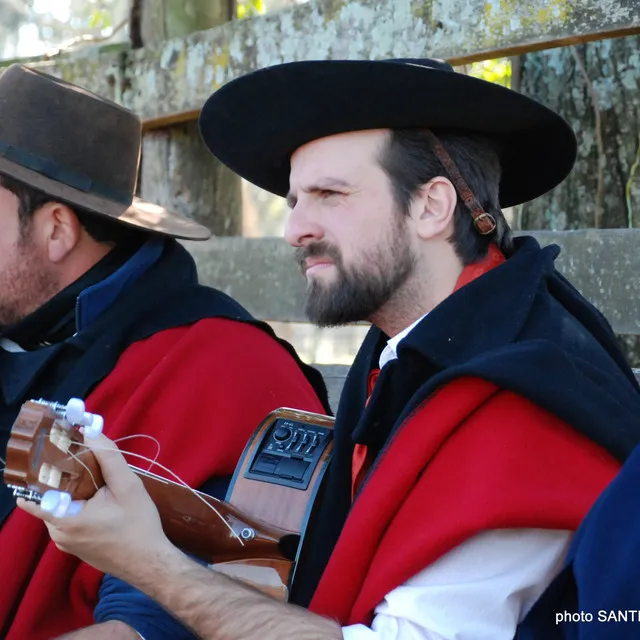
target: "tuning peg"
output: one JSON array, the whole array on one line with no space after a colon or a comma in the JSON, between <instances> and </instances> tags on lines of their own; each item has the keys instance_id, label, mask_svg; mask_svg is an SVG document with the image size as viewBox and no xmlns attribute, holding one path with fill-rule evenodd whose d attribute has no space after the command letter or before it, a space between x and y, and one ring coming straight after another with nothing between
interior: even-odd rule
<instances>
[{"instance_id":1,"label":"tuning peg","mask_svg":"<svg viewBox=\"0 0 640 640\"><path fill-rule=\"evenodd\" d=\"M70 423L76 425L84 425L85 405L84 401L78 398L71 398L67 404L64 413L64 418Z\"/></svg>"},{"instance_id":2,"label":"tuning peg","mask_svg":"<svg viewBox=\"0 0 640 640\"><path fill-rule=\"evenodd\" d=\"M102 416L90 413L85 411L85 403L80 398L71 398L67 404L64 413L64 417L70 424L82 426L85 437L90 438L98 436L102 431L104 424Z\"/></svg>"},{"instance_id":3,"label":"tuning peg","mask_svg":"<svg viewBox=\"0 0 640 640\"><path fill-rule=\"evenodd\" d=\"M102 432L104 424L104 420L103 417L97 414L85 413L86 416L91 416L91 424L84 426L83 430L85 438L93 438L99 436Z\"/></svg>"},{"instance_id":4,"label":"tuning peg","mask_svg":"<svg viewBox=\"0 0 640 640\"><path fill-rule=\"evenodd\" d=\"M52 490L48 490L43 495L40 504L40 508L45 511L49 512L56 517L72 516L78 514L82 509L82 501L72 501L69 493Z\"/></svg>"}]
</instances>

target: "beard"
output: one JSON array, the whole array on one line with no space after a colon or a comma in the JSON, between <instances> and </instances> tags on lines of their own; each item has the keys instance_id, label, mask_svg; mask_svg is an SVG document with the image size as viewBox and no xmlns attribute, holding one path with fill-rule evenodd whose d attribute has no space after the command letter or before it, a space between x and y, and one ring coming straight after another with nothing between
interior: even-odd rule
<instances>
[{"instance_id":1,"label":"beard","mask_svg":"<svg viewBox=\"0 0 640 640\"><path fill-rule=\"evenodd\" d=\"M413 272L415 267L416 261L407 236L403 232L402 219L399 215L399 221L390 235L386 237L376 246L359 254L359 264L346 267L339 249L325 242L320 242L296 249L296 260L304 270L304 259L312 257L327 257L331 259L337 271L337 280L331 283L325 283L311 278L308 283L305 312L310 321L320 327L328 327L369 320L397 294Z\"/></svg>"},{"instance_id":2,"label":"beard","mask_svg":"<svg viewBox=\"0 0 640 640\"><path fill-rule=\"evenodd\" d=\"M0 274L0 332L24 318L57 293L59 289L58 283L49 270L47 265L26 233L11 251L11 258L3 265Z\"/></svg>"}]
</instances>

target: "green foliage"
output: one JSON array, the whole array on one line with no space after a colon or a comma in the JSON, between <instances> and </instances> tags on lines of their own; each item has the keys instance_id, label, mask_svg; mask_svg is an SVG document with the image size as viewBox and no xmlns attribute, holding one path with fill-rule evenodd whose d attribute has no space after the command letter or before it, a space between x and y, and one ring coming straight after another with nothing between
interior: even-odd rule
<instances>
[{"instance_id":1,"label":"green foliage","mask_svg":"<svg viewBox=\"0 0 640 640\"><path fill-rule=\"evenodd\" d=\"M0 0L0 57L13 57L17 55L36 55L55 52L60 47L76 46L109 36L109 30L121 25L128 15L130 0L51 0L12 0L6 5L7 0ZM9 22L4 16L6 7L11 7L15 4L24 6L14 22ZM36 28L36 34L31 31L28 36L19 36L19 30L22 25L29 25ZM121 28L117 30L118 36L112 42L122 41L126 39L126 31ZM27 52L18 54L17 50L20 43L28 48Z\"/></svg>"},{"instance_id":2,"label":"green foliage","mask_svg":"<svg viewBox=\"0 0 640 640\"><path fill-rule=\"evenodd\" d=\"M265 13L265 6L263 0L239 0L237 3L237 9L236 13L238 19L241 19L253 17L261 15Z\"/></svg>"},{"instance_id":3,"label":"green foliage","mask_svg":"<svg viewBox=\"0 0 640 640\"><path fill-rule=\"evenodd\" d=\"M469 75L488 81L496 83L509 88L511 83L511 75L512 71L510 59L506 58L491 60L473 63L468 71Z\"/></svg>"},{"instance_id":4,"label":"green foliage","mask_svg":"<svg viewBox=\"0 0 640 640\"><path fill-rule=\"evenodd\" d=\"M87 22L89 29L99 29L101 30L112 26L112 22L109 11L103 8L98 8L91 13L88 17Z\"/></svg>"}]
</instances>

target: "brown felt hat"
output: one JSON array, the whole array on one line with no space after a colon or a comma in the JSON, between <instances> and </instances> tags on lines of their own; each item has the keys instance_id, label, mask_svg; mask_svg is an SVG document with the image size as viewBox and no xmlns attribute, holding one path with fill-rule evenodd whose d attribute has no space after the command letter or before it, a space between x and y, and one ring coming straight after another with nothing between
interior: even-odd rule
<instances>
[{"instance_id":1,"label":"brown felt hat","mask_svg":"<svg viewBox=\"0 0 640 640\"><path fill-rule=\"evenodd\" d=\"M119 222L173 237L204 241L212 235L203 225L134 196L141 151L141 121L134 113L112 102L74 85L25 66L13 64L0 77L0 173L40 190L54 198L97 214L111 217Z\"/></svg>"}]
</instances>

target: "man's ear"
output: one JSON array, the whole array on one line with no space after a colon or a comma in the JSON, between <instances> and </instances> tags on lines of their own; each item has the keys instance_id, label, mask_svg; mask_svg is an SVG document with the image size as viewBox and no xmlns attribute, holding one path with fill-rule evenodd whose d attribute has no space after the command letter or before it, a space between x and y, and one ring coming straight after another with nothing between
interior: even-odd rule
<instances>
[{"instance_id":1,"label":"man's ear","mask_svg":"<svg viewBox=\"0 0 640 640\"><path fill-rule=\"evenodd\" d=\"M34 225L34 230L50 261L55 264L62 262L77 246L81 239L82 233L82 227L76 215L71 208L64 204L55 202L51 202L44 205L34 213L33 219Z\"/></svg>"},{"instance_id":2,"label":"man's ear","mask_svg":"<svg viewBox=\"0 0 640 640\"><path fill-rule=\"evenodd\" d=\"M421 187L413 202L414 212L414 220L418 236L423 239L429 239L443 234L449 236L453 229L453 218L457 202L457 193L452 183L446 177L438 176L432 179Z\"/></svg>"}]
</instances>

